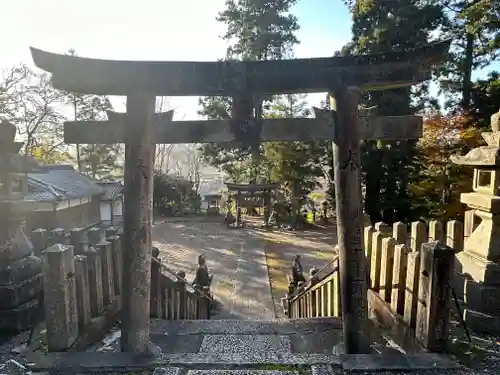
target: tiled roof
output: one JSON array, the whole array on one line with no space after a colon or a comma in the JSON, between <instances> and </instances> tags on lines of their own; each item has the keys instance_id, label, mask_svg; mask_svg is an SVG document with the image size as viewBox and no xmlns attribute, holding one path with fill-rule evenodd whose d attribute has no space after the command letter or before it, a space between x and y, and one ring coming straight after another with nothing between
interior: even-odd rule
<instances>
[{"instance_id":1,"label":"tiled roof","mask_svg":"<svg viewBox=\"0 0 500 375\"><path fill-rule=\"evenodd\" d=\"M28 173L29 194L23 199L31 201L44 201L72 199L87 197L97 194L102 194L105 190L94 181L86 176L76 171L72 166L66 165L43 165Z\"/></svg>"},{"instance_id":2,"label":"tiled roof","mask_svg":"<svg viewBox=\"0 0 500 375\"><path fill-rule=\"evenodd\" d=\"M112 200L122 193L123 193L124 187L120 182L98 182L98 185L102 187L104 191L103 195L100 200L107 201Z\"/></svg>"}]
</instances>

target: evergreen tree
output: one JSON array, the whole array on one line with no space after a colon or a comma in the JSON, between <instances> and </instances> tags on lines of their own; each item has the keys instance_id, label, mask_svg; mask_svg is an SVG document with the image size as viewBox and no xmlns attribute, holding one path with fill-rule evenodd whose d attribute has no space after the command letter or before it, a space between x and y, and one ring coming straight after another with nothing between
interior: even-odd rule
<instances>
[{"instance_id":1,"label":"evergreen tree","mask_svg":"<svg viewBox=\"0 0 500 375\"><path fill-rule=\"evenodd\" d=\"M78 171L84 173L97 180L112 180L121 177L123 170L123 166L118 162L122 151L121 144L76 144L76 155ZM73 119L76 121L91 121L106 120L107 116L106 112L114 110L108 97L93 95L87 95L72 93L66 93L66 103L71 105L73 110ZM70 49L67 54L71 56L77 56L75 50Z\"/></svg>"},{"instance_id":2,"label":"evergreen tree","mask_svg":"<svg viewBox=\"0 0 500 375\"><path fill-rule=\"evenodd\" d=\"M444 0L443 3L446 10L447 19L443 26L442 31L443 36L453 40L448 58L440 72L440 77L448 100L446 104L448 109L455 112L470 111L474 86L472 75L475 70L484 68L500 57L500 6L494 6L495 1L469 0Z\"/></svg>"},{"instance_id":3,"label":"evergreen tree","mask_svg":"<svg viewBox=\"0 0 500 375\"><path fill-rule=\"evenodd\" d=\"M291 197L298 197L301 192L309 192L316 188L318 178L324 176L324 171L322 167L326 162L325 157L325 152L326 146L325 142L296 142L269 142L264 145L264 157L271 180L282 182L289 190ZM283 118L306 117L310 116L310 110L304 96L292 95L286 95L278 100L271 106L270 112L266 117Z\"/></svg>"},{"instance_id":4,"label":"evergreen tree","mask_svg":"<svg viewBox=\"0 0 500 375\"><path fill-rule=\"evenodd\" d=\"M121 144L85 144L79 146L79 163L80 171L97 180L111 180L121 176L122 166L117 163L121 152ZM108 98L94 95L76 95L75 100L76 116L77 120L85 120L94 121L107 119L106 111L112 110L112 106Z\"/></svg>"},{"instance_id":5,"label":"evergreen tree","mask_svg":"<svg viewBox=\"0 0 500 375\"><path fill-rule=\"evenodd\" d=\"M219 13L217 20L227 25L227 32L223 35L223 39L231 43L227 50L226 60L261 60L280 59L290 54L292 48L298 41L295 34L299 27L296 17L288 13L297 0L226 0L225 9ZM214 166L219 167L228 173L233 179L260 180L266 179L267 173L262 173L263 169L258 163L263 150L262 145L256 144L243 147L237 145L231 146L215 144L207 144L201 147L205 161ZM214 97L200 99L200 114L210 119L230 119L231 102L230 98ZM259 98L255 104L255 114L257 118L263 114L265 110L269 108L269 102L263 104L263 98ZM252 161L248 162L251 155Z\"/></svg>"},{"instance_id":6,"label":"evergreen tree","mask_svg":"<svg viewBox=\"0 0 500 375\"><path fill-rule=\"evenodd\" d=\"M442 7L431 1L409 0L394 1L378 0L356 0L348 3L353 17L353 39L342 52L346 54L386 53L398 50L412 49L429 42L430 36L444 21ZM365 208L373 223L382 220L389 223L399 220L405 221L411 218L410 205L407 188L409 182L415 171L413 163L415 152L415 141L379 142L372 141L363 143L362 176L365 187ZM390 90L366 93L361 103L366 106L378 106L378 115L408 115L422 108L422 102L418 106L412 105L412 88L402 88ZM418 88L425 92L426 84Z\"/></svg>"}]
</instances>

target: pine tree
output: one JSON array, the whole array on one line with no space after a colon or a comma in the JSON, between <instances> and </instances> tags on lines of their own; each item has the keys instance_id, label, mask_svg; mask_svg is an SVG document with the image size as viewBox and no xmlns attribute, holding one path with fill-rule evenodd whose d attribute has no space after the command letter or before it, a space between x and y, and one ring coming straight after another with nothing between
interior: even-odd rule
<instances>
[{"instance_id":1,"label":"pine tree","mask_svg":"<svg viewBox=\"0 0 500 375\"><path fill-rule=\"evenodd\" d=\"M86 144L79 147L79 153L80 171L97 180L110 180L115 179L120 176L122 168L118 163L121 151L121 144ZM112 110L112 106L108 98L94 95L81 95L76 97L76 115L78 120L88 120L92 121L103 120L107 119L106 111Z\"/></svg>"},{"instance_id":2,"label":"pine tree","mask_svg":"<svg viewBox=\"0 0 500 375\"><path fill-rule=\"evenodd\" d=\"M495 1L473 0L443 0L447 18L442 29L443 37L452 38L453 42L448 58L440 72L443 87L448 99L446 104L449 109L455 112L468 112L472 110L471 103L474 87L472 76L474 71L486 67L500 56L500 6L494 6Z\"/></svg>"},{"instance_id":3,"label":"pine tree","mask_svg":"<svg viewBox=\"0 0 500 375\"><path fill-rule=\"evenodd\" d=\"M290 54L294 45L298 43L295 33L299 28L296 17L288 13L297 0L227 0L225 9L219 13L217 20L227 25L227 31L222 38L232 43L227 50L226 60L261 60L280 59ZM215 144L202 145L202 152L206 161L213 166L220 167L234 179L254 181L267 178L267 173L263 173L260 164L263 149L261 144L254 144L243 147L231 147ZM230 98L214 97L200 99L200 114L210 119L230 119L231 102ZM257 117L269 108L269 102L263 102L263 97L256 103L254 103Z\"/></svg>"},{"instance_id":4,"label":"pine tree","mask_svg":"<svg viewBox=\"0 0 500 375\"><path fill-rule=\"evenodd\" d=\"M122 177L123 167L119 162L122 151L121 144L76 144L76 158L78 171L86 174L96 180L111 180ZM76 121L91 121L106 120L107 116L106 112L114 110L108 97L103 96L91 95L86 95L74 93L66 93L66 104L71 105L73 112L73 119ZM67 54L71 56L77 56L75 50L70 49Z\"/></svg>"},{"instance_id":5,"label":"pine tree","mask_svg":"<svg viewBox=\"0 0 500 375\"><path fill-rule=\"evenodd\" d=\"M443 8L432 1L403 0L399 1L374 0L356 0L348 3L353 17L353 41L343 50L343 54L385 53L397 50L411 49L429 42L430 36L444 21ZM407 186L414 171L413 161L415 154L415 141L382 142L363 142L362 176L365 187L365 208L373 222L381 220L389 223L399 220L405 221L411 217ZM364 95L362 103L367 106L378 106L378 115L408 115L422 108L412 104L412 88L402 88L377 92L371 92ZM419 87L424 93L426 85Z\"/></svg>"}]
</instances>

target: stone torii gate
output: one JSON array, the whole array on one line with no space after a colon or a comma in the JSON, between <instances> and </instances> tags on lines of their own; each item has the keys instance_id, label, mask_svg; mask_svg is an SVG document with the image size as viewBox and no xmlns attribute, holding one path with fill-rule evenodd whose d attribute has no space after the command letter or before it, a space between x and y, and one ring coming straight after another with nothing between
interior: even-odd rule
<instances>
[{"instance_id":1,"label":"stone torii gate","mask_svg":"<svg viewBox=\"0 0 500 375\"><path fill-rule=\"evenodd\" d=\"M408 86L431 78L431 68L442 60L449 47L449 41L427 45L410 51L371 55L341 57L248 62L163 62L99 60L54 54L35 49L31 50L35 65L51 73L55 88L83 94L112 95L127 96L127 114L111 114L109 123L66 124L65 141L77 143L125 143L124 270L124 292L122 342L122 351L146 355L152 354L152 347L149 341L149 302L151 247L153 143L210 142L237 142L241 144L270 140L301 140L318 139L333 140L340 260L344 338L346 353L368 353L369 345L366 333L367 305L365 261L362 243L362 218L359 171L360 167L359 149L360 139L405 139L416 131L399 129L402 119L390 131L385 129L391 121L374 121L372 125L359 128L358 104L361 90L376 90ZM256 120L253 114L255 98L265 95L293 93L329 92L333 94L336 104L336 112L316 111L317 119ZM194 122L172 121L168 113L154 115L155 96L233 96L232 120L227 121Z\"/></svg>"}]
</instances>

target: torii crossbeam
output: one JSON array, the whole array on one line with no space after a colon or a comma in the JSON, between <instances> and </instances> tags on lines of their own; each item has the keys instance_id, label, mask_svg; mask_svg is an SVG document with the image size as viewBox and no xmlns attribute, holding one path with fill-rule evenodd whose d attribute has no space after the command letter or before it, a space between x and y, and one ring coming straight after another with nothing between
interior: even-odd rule
<instances>
[{"instance_id":1,"label":"torii crossbeam","mask_svg":"<svg viewBox=\"0 0 500 375\"><path fill-rule=\"evenodd\" d=\"M225 143L241 142L232 131L231 120L172 121L173 111L169 111L161 114L156 114L152 131L152 142L156 144L197 143L208 143L212 142ZM336 124L329 111L314 108L316 118L263 119L262 132L259 141L309 141L313 140L324 141L335 141L335 128ZM108 112L108 121L88 121L66 122L64 126L64 141L69 144L108 144L125 143L126 125L126 113ZM387 140L415 139L420 137L422 130L422 118L418 116L361 116L361 140Z\"/></svg>"},{"instance_id":2,"label":"torii crossbeam","mask_svg":"<svg viewBox=\"0 0 500 375\"><path fill-rule=\"evenodd\" d=\"M153 142L175 140L198 142L213 139L244 141L242 131L236 136L235 126L252 120L248 118L233 119L231 134L227 132L226 125L219 123L217 132L192 123L182 125L192 129L184 133L170 128L177 135L168 134L167 130L175 122L166 125L154 117L155 96L225 96L246 98L274 94L324 92L333 93L336 103L336 112L324 112L330 119L317 127L323 130L294 130L296 135L286 138L284 128L288 134L290 125L270 122L256 124L263 127L257 140L270 140L279 136L289 140L304 135L334 140L335 177L342 298L342 309L345 351L349 354L370 352L369 340L366 334L367 300L365 262L362 241L362 214L360 196L360 166L359 155L360 139L367 136L367 132L360 129L358 114L359 93L363 90L381 90L409 86L430 79L432 69L443 60L450 46L450 41L427 45L406 51L357 56L269 61L184 62L109 61L54 54L31 48L35 65L53 74L52 81L56 88L76 93L127 96L127 109L125 120L110 120L115 135L107 135L108 140L126 141L124 228L124 291L122 341L122 351L147 355L152 354L149 339L149 291L150 285ZM82 142L82 127L75 125L73 135L68 129L67 140ZM294 129L300 129L317 123L317 119L295 121Z\"/></svg>"}]
</instances>

